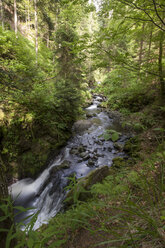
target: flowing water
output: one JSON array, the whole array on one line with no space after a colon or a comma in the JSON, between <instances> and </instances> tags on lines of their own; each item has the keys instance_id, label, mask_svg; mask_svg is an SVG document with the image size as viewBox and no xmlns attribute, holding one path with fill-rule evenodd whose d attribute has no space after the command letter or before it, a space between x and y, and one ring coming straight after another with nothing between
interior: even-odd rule
<instances>
[{"instance_id":1,"label":"flowing water","mask_svg":"<svg viewBox=\"0 0 165 248\"><path fill-rule=\"evenodd\" d=\"M47 223L49 219L55 216L62 208L66 193L65 187L67 186L69 181L68 177L74 175L78 178L84 177L91 171L99 167L106 165L111 166L113 158L126 156L125 154L117 148L111 140L105 141L104 136L106 129L114 127L114 119L110 118L108 114L99 107L100 104L103 99L99 96L94 96L93 104L85 109L88 120L81 120L75 123L73 127L73 137L68 141L67 145L63 148L58 156L54 158L54 160L42 173L35 181L29 178L21 180L11 186L10 188L13 199L16 206L22 206L26 208L33 208L29 210L21 213L16 216L16 222L20 222L24 218L34 213L38 212L38 216L34 228L35 230L44 223ZM119 146L122 145L128 137L126 135L122 134L117 142ZM28 220L24 221L25 225L28 221Z\"/></svg>"}]
</instances>

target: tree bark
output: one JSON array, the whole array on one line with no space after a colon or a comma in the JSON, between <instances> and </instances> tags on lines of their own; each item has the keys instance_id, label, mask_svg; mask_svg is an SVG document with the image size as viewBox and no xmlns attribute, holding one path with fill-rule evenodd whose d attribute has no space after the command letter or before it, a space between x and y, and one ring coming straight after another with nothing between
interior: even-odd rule
<instances>
[{"instance_id":1,"label":"tree bark","mask_svg":"<svg viewBox=\"0 0 165 248\"><path fill-rule=\"evenodd\" d=\"M143 52L143 48L144 38L143 39L145 25L143 22L142 30L142 34L140 42L140 46L139 55L139 67L141 67L142 61Z\"/></svg>"},{"instance_id":2,"label":"tree bark","mask_svg":"<svg viewBox=\"0 0 165 248\"><path fill-rule=\"evenodd\" d=\"M2 29L4 29L4 15L3 4L3 0L0 0L0 11L1 19L0 17L1 21Z\"/></svg>"},{"instance_id":3,"label":"tree bark","mask_svg":"<svg viewBox=\"0 0 165 248\"><path fill-rule=\"evenodd\" d=\"M151 29L149 37L148 51L148 61L150 59L151 47L152 42L153 30L153 23L151 26Z\"/></svg>"},{"instance_id":4,"label":"tree bark","mask_svg":"<svg viewBox=\"0 0 165 248\"><path fill-rule=\"evenodd\" d=\"M28 0L28 28L30 31L30 0Z\"/></svg>"},{"instance_id":5,"label":"tree bark","mask_svg":"<svg viewBox=\"0 0 165 248\"><path fill-rule=\"evenodd\" d=\"M159 79L161 90L161 97L164 102L165 92L165 83L163 73L163 66L162 62L163 52L163 46L164 36L164 32L160 31L160 35L159 46L159 54L158 65L159 75Z\"/></svg>"},{"instance_id":6,"label":"tree bark","mask_svg":"<svg viewBox=\"0 0 165 248\"><path fill-rule=\"evenodd\" d=\"M35 44L36 58L36 64L38 64L38 20L37 5L37 0L34 0L35 8Z\"/></svg>"},{"instance_id":7,"label":"tree bark","mask_svg":"<svg viewBox=\"0 0 165 248\"><path fill-rule=\"evenodd\" d=\"M14 26L16 38L18 38L18 22L17 9L17 4L16 0L14 0Z\"/></svg>"}]
</instances>

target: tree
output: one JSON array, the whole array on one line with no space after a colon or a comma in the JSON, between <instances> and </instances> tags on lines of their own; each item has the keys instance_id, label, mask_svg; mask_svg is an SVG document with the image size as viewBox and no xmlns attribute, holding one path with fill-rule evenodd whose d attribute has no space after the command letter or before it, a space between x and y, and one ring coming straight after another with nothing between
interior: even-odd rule
<instances>
[{"instance_id":1,"label":"tree","mask_svg":"<svg viewBox=\"0 0 165 248\"><path fill-rule=\"evenodd\" d=\"M16 0L14 0L14 26L16 38L18 37L18 33L17 35L18 31L18 22L17 9L17 4Z\"/></svg>"},{"instance_id":2,"label":"tree","mask_svg":"<svg viewBox=\"0 0 165 248\"><path fill-rule=\"evenodd\" d=\"M2 29L4 29L4 13L3 6L3 2L4 1L0 0L0 11L1 19L0 17L1 21Z\"/></svg>"},{"instance_id":3,"label":"tree","mask_svg":"<svg viewBox=\"0 0 165 248\"><path fill-rule=\"evenodd\" d=\"M162 0L155 1L155 0L150 1L148 0L143 1L139 0L131 1L133 0L110 0L112 1L103 0L99 16L100 30L93 45L97 51L97 55L94 55L98 65L107 69L111 63L111 69L118 65L134 73L141 83L144 81L153 81L153 79L159 81L161 90L161 95L163 95L164 83L163 73L164 61L162 58L164 43L163 34L165 29L164 16L164 5Z\"/></svg>"},{"instance_id":4,"label":"tree","mask_svg":"<svg viewBox=\"0 0 165 248\"><path fill-rule=\"evenodd\" d=\"M37 0L34 0L35 14L35 44L36 58L36 65L38 62L38 19L37 4Z\"/></svg>"}]
</instances>

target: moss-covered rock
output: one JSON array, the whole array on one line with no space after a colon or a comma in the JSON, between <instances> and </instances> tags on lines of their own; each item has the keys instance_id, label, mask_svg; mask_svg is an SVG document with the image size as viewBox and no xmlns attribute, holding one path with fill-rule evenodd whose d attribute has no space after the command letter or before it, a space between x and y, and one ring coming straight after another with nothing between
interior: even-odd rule
<instances>
[{"instance_id":1,"label":"moss-covered rock","mask_svg":"<svg viewBox=\"0 0 165 248\"><path fill-rule=\"evenodd\" d=\"M123 144L121 144L117 142L114 143L114 148L118 150L119 151L123 151L123 146L124 148Z\"/></svg>"},{"instance_id":2,"label":"moss-covered rock","mask_svg":"<svg viewBox=\"0 0 165 248\"><path fill-rule=\"evenodd\" d=\"M65 202L65 208L67 208L76 203L76 201L80 200L81 201L85 201L91 197L91 193L90 190L93 185L97 183L101 183L109 174L109 168L108 166L104 166L102 167L97 169L89 173L86 177L79 180L68 193Z\"/></svg>"}]
</instances>

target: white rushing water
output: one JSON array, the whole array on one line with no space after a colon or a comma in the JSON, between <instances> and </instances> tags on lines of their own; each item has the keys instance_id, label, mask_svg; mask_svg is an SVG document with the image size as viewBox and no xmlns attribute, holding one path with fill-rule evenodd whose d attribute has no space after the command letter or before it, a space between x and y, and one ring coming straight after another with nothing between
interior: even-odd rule
<instances>
[{"instance_id":1,"label":"white rushing water","mask_svg":"<svg viewBox=\"0 0 165 248\"><path fill-rule=\"evenodd\" d=\"M68 177L74 174L79 178L86 176L91 171L99 167L106 165L111 166L112 160L115 156L123 156L123 154L116 150L112 141L107 141L102 138L105 131L113 122L113 120L109 118L108 114L103 111L98 107L103 98L97 96L94 100L93 104L86 109L86 113L91 116L88 119L91 125L74 135L72 139L69 140L66 146L62 149L60 153L48 167L48 168L43 171L39 177L35 180L29 179L31 178L21 180L11 186L10 190L16 206L22 206L26 208L34 208L25 212L17 214L16 218L16 222L19 222L29 215L38 213L38 215L34 228L35 229L39 228L43 223L46 223L59 212L63 205L63 200L65 199L66 193L65 187L68 185ZM26 226L29 220L23 221ZM62 166L63 164L67 164L67 166Z\"/></svg>"}]
</instances>

